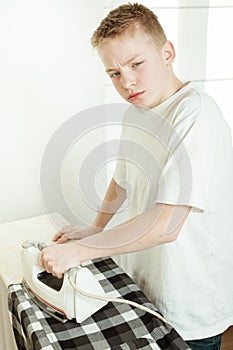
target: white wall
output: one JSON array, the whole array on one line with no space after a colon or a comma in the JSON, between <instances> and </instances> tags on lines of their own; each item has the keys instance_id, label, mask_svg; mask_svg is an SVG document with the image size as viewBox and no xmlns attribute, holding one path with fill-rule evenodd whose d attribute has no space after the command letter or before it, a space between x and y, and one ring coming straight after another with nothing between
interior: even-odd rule
<instances>
[{"instance_id":1,"label":"white wall","mask_svg":"<svg viewBox=\"0 0 233 350\"><path fill-rule=\"evenodd\" d=\"M231 57L233 57L233 42L232 38L233 28L233 0L210 0L210 6L208 19L207 38L206 76L205 89L210 95L214 97L221 108L227 121L231 127L233 132L233 112L232 107L233 85L233 67Z\"/></svg>"},{"instance_id":2,"label":"white wall","mask_svg":"<svg viewBox=\"0 0 233 350\"><path fill-rule=\"evenodd\" d=\"M0 139L0 157L1 161L0 182L0 223L37 215L44 213L40 193L40 169L43 152L51 136L62 123L81 110L103 103L103 71L99 59L89 43L90 37L103 15L103 7L101 2L89 0L82 1L72 0L43 0L39 1L31 0L0 0L0 114L1 118Z\"/></svg>"}]
</instances>

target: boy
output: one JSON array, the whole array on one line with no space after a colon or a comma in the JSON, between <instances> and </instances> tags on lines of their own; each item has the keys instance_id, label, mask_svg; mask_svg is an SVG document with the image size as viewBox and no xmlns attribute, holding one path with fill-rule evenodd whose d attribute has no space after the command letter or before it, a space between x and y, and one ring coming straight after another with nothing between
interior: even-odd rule
<instances>
[{"instance_id":1,"label":"boy","mask_svg":"<svg viewBox=\"0 0 233 350\"><path fill-rule=\"evenodd\" d=\"M86 260L104 256L128 253L128 270L139 285L167 319L188 343L192 350L203 349L220 350L221 334L233 321L233 280L228 277L233 270L232 247L232 233L233 167L231 133L217 106L210 97L194 88L190 82L182 83L175 75L172 68L175 52L172 43L168 41L165 34L154 13L140 4L125 4L108 13L92 36L92 45L97 49L106 70L119 94L132 106L126 114L122 131L122 139L128 139L139 150L145 149L141 154L137 154L136 161L145 166L146 176L142 176L143 171L134 165L129 156L133 150L122 140L119 160L101 208L92 225L86 228L67 227L54 237L54 241L62 243L70 239L80 240L66 245L54 245L43 250L39 263L48 271L59 277L71 267L79 265ZM130 220L114 228L101 232L127 197L129 205Z\"/></svg>"}]
</instances>

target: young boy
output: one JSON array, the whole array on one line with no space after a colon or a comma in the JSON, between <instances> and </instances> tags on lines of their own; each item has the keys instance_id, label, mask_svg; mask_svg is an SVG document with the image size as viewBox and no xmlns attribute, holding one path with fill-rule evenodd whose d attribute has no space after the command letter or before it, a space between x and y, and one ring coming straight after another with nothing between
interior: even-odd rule
<instances>
[{"instance_id":1,"label":"young boy","mask_svg":"<svg viewBox=\"0 0 233 350\"><path fill-rule=\"evenodd\" d=\"M70 239L77 239L67 245L54 245L44 249L40 257L40 265L53 274L59 277L71 267L79 265L86 260L111 255L127 253L128 270L139 285L167 319L188 343L192 350L200 349L213 350L220 349L221 333L233 323L233 282L231 276L233 269L232 249L233 245L232 231L233 223L232 207L233 197L233 165L231 132L215 102L207 95L193 87L191 83L183 83L175 75L172 68L175 52L172 43L168 41L162 28L153 12L139 4L125 4L110 12L94 33L92 37L92 44L96 49L114 86L121 96L133 106L126 112L122 134L122 142L119 161L99 212L91 226L86 228L68 227L57 234L53 240L60 244ZM103 231L103 229L128 196L130 220L116 227ZM127 147L127 143L123 139L128 140L131 146Z\"/></svg>"}]
</instances>

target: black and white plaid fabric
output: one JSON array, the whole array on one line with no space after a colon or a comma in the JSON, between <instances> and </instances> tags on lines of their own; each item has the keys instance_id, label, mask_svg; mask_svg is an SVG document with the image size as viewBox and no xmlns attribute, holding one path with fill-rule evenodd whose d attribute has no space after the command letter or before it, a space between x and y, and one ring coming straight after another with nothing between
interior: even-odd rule
<instances>
[{"instance_id":1,"label":"black and white plaid fabric","mask_svg":"<svg viewBox=\"0 0 233 350\"><path fill-rule=\"evenodd\" d=\"M20 284L9 286L8 301L9 299L9 309L12 315L12 321L13 329L17 345L19 350L37 350L41 349L48 350L73 349L86 350L103 350L107 349L122 350L144 349L167 350L185 350L190 349L178 334L171 326L167 325L152 315L130 305L115 303L109 303L85 321L80 324L73 320L62 323L49 316L37 307L25 292ZM88 263L88 267L100 282L105 291L107 296L112 298L121 297L135 302L155 310L157 309L151 304L143 293L132 280L110 257L106 259L96 259Z\"/></svg>"}]
</instances>

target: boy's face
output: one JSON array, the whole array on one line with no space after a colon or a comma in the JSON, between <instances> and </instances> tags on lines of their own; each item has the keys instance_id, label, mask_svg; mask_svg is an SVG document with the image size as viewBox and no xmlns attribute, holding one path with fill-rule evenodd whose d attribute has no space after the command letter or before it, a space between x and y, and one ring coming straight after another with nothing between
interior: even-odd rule
<instances>
[{"instance_id":1,"label":"boy's face","mask_svg":"<svg viewBox=\"0 0 233 350\"><path fill-rule=\"evenodd\" d=\"M171 43L166 42L163 47L159 49L155 45L143 31L137 30L134 34L126 33L118 37L112 39L108 39L98 48L98 52L105 67L106 71L110 77L114 86L120 95L128 102L136 106L147 108L152 108L158 105L165 100L171 95L170 91L175 76L172 71L171 64L174 58L174 50Z\"/></svg>"}]
</instances>

